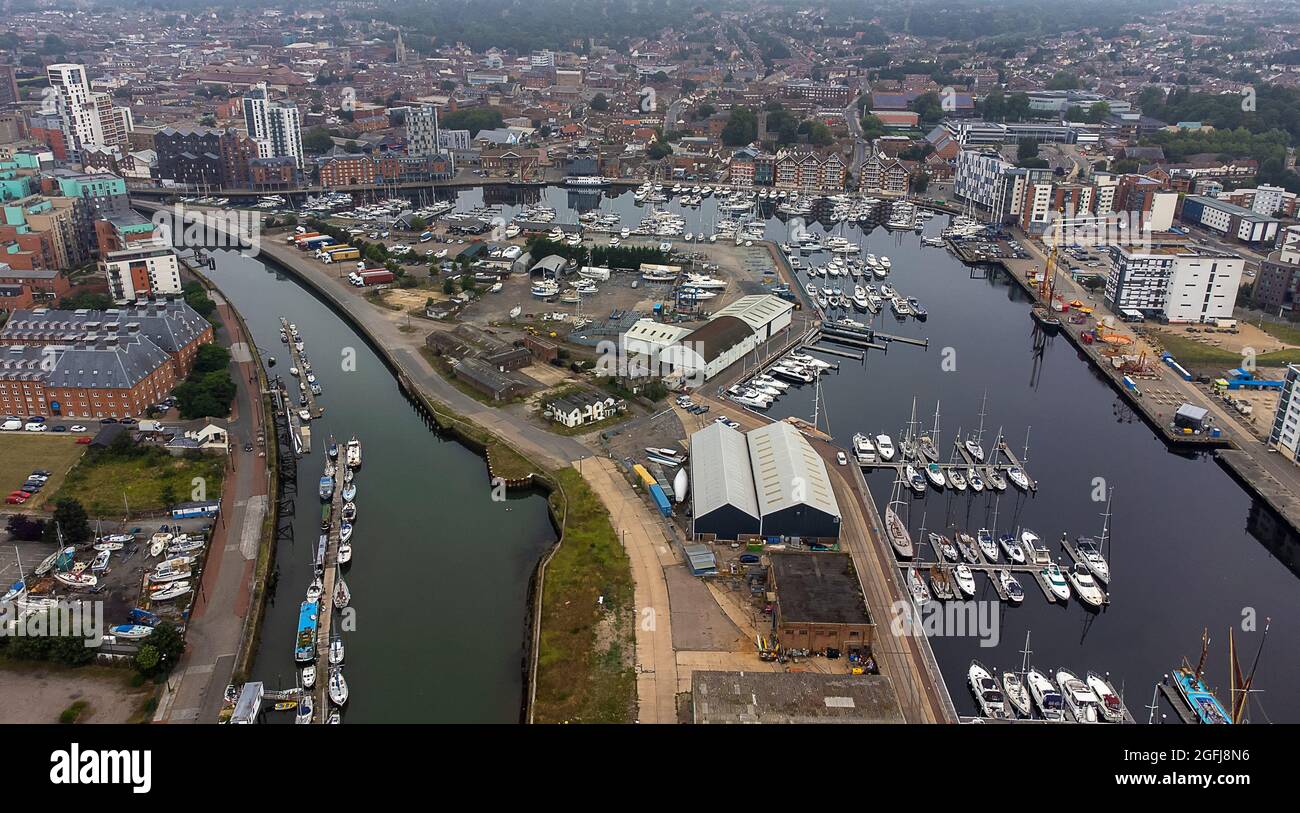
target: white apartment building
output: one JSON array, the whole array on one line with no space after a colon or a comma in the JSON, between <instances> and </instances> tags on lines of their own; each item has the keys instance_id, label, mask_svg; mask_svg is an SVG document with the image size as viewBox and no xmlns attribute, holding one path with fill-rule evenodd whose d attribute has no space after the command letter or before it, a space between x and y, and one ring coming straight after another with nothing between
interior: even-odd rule
<instances>
[{"instance_id":1,"label":"white apartment building","mask_svg":"<svg viewBox=\"0 0 1300 813\"><path fill-rule=\"evenodd\" d=\"M52 91L56 94L54 98L65 139L69 148L79 150L85 145L101 145L105 143L100 117L91 91L84 64L59 63L47 66L47 77Z\"/></svg>"},{"instance_id":2,"label":"white apartment building","mask_svg":"<svg viewBox=\"0 0 1300 813\"><path fill-rule=\"evenodd\" d=\"M304 165L300 115L297 106L270 99L264 83L250 90L243 100L243 108L245 124L249 137L259 142L259 157L273 157L292 156L300 170Z\"/></svg>"},{"instance_id":3,"label":"white apartment building","mask_svg":"<svg viewBox=\"0 0 1300 813\"><path fill-rule=\"evenodd\" d=\"M1183 245L1146 247L1111 246L1111 268L1106 281L1105 302L1112 311L1137 310L1149 317L1161 319L1171 323L1203 323L1232 316L1244 266L1244 259L1227 253Z\"/></svg>"},{"instance_id":4,"label":"white apartment building","mask_svg":"<svg viewBox=\"0 0 1300 813\"><path fill-rule=\"evenodd\" d=\"M439 154L439 139L438 112L436 107L430 105L406 108L405 123L407 143L407 153L414 157L427 157Z\"/></svg>"},{"instance_id":5,"label":"white apartment building","mask_svg":"<svg viewBox=\"0 0 1300 813\"><path fill-rule=\"evenodd\" d=\"M1269 443L1294 463L1300 463L1300 365L1289 364L1270 433Z\"/></svg>"},{"instance_id":6,"label":"white apartment building","mask_svg":"<svg viewBox=\"0 0 1300 813\"><path fill-rule=\"evenodd\" d=\"M108 252L101 264L108 282L112 298L118 302L130 302L143 297L182 293L177 256L173 248L160 240L155 239L132 244L121 250Z\"/></svg>"}]
</instances>

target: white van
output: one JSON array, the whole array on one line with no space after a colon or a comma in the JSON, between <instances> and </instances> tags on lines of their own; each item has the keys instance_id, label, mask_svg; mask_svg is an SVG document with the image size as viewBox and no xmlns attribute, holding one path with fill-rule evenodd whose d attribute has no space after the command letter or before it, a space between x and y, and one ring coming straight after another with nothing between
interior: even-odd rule
<instances>
[{"instance_id":1,"label":"white van","mask_svg":"<svg viewBox=\"0 0 1300 813\"><path fill-rule=\"evenodd\" d=\"M21 420L14 418L10 418L5 420L0 426L0 430L5 431L15 431L23 429L23 423Z\"/></svg>"}]
</instances>

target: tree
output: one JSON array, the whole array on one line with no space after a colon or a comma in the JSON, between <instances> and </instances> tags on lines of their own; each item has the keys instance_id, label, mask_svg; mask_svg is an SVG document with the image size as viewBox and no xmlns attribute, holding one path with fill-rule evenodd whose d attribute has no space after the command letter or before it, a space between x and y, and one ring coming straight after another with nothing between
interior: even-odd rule
<instances>
[{"instance_id":1,"label":"tree","mask_svg":"<svg viewBox=\"0 0 1300 813\"><path fill-rule=\"evenodd\" d=\"M1037 157L1039 148L1038 141L1032 138L1026 137L1019 139L1017 146L1017 156L1018 162Z\"/></svg>"},{"instance_id":2,"label":"tree","mask_svg":"<svg viewBox=\"0 0 1300 813\"><path fill-rule=\"evenodd\" d=\"M943 120L944 112L939 94L932 91L921 95L912 102L911 107L914 112L919 113L921 124L933 124Z\"/></svg>"},{"instance_id":3,"label":"tree","mask_svg":"<svg viewBox=\"0 0 1300 813\"><path fill-rule=\"evenodd\" d=\"M592 97L590 104L591 109L598 111L608 111L609 103L608 99L604 93L597 93Z\"/></svg>"},{"instance_id":4,"label":"tree","mask_svg":"<svg viewBox=\"0 0 1300 813\"><path fill-rule=\"evenodd\" d=\"M62 544L76 546L87 544L92 540L92 532L85 509L76 499L60 499L56 504L51 520L46 524L43 541L54 544L59 544L61 535Z\"/></svg>"},{"instance_id":5,"label":"tree","mask_svg":"<svg viewBox=\"0 0 1300 813\"><path fill-rule=\"evenodd\" d=\"M882 120L877 116L873 114L867 114L862 117L861 124L864 138L873 140L885 134L886 128Z\"/></svg>"},{"instance_id":6,"label":"tree","mask_svg":"<svg viewBox=\"0 0 1300 813\"><path fill-rule=\"evenodd\" d=\"M203 373L219 370L225 370L229 365L231 358L229 350L214 343L208 343L200 346L196 352L192 370Z\"/></svg>"},{"instance_id":7,"label":"tree","mask_svg":"<svg viewBox=\"0 0 1300 813\"><path fill-rule=\"evenodd\" d=\"M45 520L32 518L24 514L11 514L6 523L6 529L12 538L18 541L37 541L42 538L46 524Z\"/></svg>"},{"instance_id":8,"label":"tree","mask_svg":"<svg viewBox=\"0 0 1300 813\"><path fill-rule=\"evenodd\" d=\"M302 134L302 142L304 150L309 153L318 154L326 152L332 148L333 142L329 131L320 127L316 127Z\"/></svg>"},{"instance_id":9,"label":"tree","mask_svg":"<svg viewBox=\"0 0 1300 813\"><path fill-rule=\"evenodd\" d=\"M728 120L721 133L723 143L729 146L742 146L751 143L757 136L757 118L755 112L747 107L736 107L731 111Z\"/></svg>"},{"instance_id":10,"label":"tree","mask_svg":"<svg viewBox=\"0 0 1300 813\"><path fill-rule=\"evenodd\" d=\"M1065 71L1058 71L1048 82L1046 86L1046 90L1071 90L1078 89L1080 85L1079 78L1075 75Z\"/></svg>"},{"instance_id":11,"label":"tree","mask_svg":"<svg viewBox=\"0 0 1300 813\"><path fill-rule=\"evenodd\" d=\"M656 139L647 149L646 154L650 160L660 160L672 154L673 152L672 147L664 141Z\"/></svg>"}]
</instances>

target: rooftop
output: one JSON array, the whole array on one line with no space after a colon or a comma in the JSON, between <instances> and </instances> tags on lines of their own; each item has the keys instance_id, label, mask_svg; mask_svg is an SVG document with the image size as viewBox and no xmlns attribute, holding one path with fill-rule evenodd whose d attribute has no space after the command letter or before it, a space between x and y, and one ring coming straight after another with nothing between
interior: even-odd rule
<instances>
[{"instance_id":1,"label":"rooftop","mask_svg":"<svg viewBox=\"0 0 1300 813\"><path fill-rule=\"evenodd\" d=\"M894 724L905 722L892 681L886 677L875 675L850 676L800 672L741 672L697 671L692 674L693 722L701 724L797 724L801 723Z\"/></svg>"},{"instance_id":2,"label":"rooftop","mask_svg":"<svg viewBox=\"0 0 1300 813\"><path fill-rule=\"evenodd\" d=\"M821 623L872 624L861 593L859 582L853 570L851 557L845 553L783 553L773 552L769 554L782 620Z\"/></svg>"}]
</instances>

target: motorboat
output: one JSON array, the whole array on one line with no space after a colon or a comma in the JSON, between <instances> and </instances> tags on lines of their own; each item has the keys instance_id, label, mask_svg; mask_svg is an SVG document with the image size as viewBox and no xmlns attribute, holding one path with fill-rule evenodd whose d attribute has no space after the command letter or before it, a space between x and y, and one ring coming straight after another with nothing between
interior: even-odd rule
<instances>
[{"instance_id":1,"label":"motorboat","mask_svg":"<svg viewBox=\"0 0 1300 813\"><path fill-rule=\"evenodd\" d=\"M109 633L117 638L129 640L138 640L146 637L154 632L154 628L146 625L136 624L123 624L114 626L109 629Z\"/></svg>"},{"instance_id":2,"label":"motorboat","mask_svg":"<svg viewBox=\"0 0 1300 813\"><path fill-rule=\"evenodd\" d=\"M1123 723L1126 718L1125 709L1121 699L1114 689L1110 682L1095 672L1088 671L1086 681L1089 688L1099 700L1098 707L1102 721L1110 723Z\"/></svg>"},{"instance_id":3,"label":"motorboat","mask_svg":"<svg viewBox=\"0 0 1300 813\"><path fill-rule=\"evenodd\" d=\"M324 587L320 578L314 578L306 592L306 598L308 602L317 602L323 593Z\"/></svg>"},{"instance_id":4,"label":"motorboat","mask_svg":"<svg viewBox=\"0 0 1300 813\"><path fill-rule=\"evenodd\" d=\"M345 649L341 638L335 638L330 644L328 655L328 660L330 665L335 666L341 665L344 661L345 657Z\"/></svg>"},{"instance_id":5,"label":"motorboat","mask_svg":"<svg viewBox=\"0 0 1300 813\"><path fill-rule=\"evenodd\" d=\"M999 686L988 669L978 661L972 661L968 670L968 682L977 702L982 716L986 718L999 719L1007 719L1009 715L1006 710L1004 696Z\"/></svg>"},{"instance_id":6,"label":"motorboat","mask_svg":"<svg viewBox=\"0 0 1300 813\"><path fill-rule=\"evenodd\" d=\"M356 492L356 487L355 483L348 483L344 485L341 494L342 498L346 501L351 501L354 499Z\"/></svg>"},{"instance_id":7,"label":"motorboat","mask_svg":"<svg viewBox=\"0 0 1300 813\"><path fill-rule=\"evenodd\" d=\"M81 573L67 572L65 573L56 573L54 577L60 583L72 589L90 589L95 587L98 583L98 577L87 573ZM158 599L156 594L151 596L152 599Z\"/></svg>"},{"instance_id":8,"label":"motorboat","mask_svg":"<svg viewBox=\"0 0 1300 813\"><path fill-rule=\"evenodd\" d=\"M953 570L953 576L959 590L968 597L972 597L975 592L976 586L973 572L966 563L959 563Z\"/></svg>"},{"instance_id":9,"label":"motorboat","mask_svg":"<svg viewBox=\"0 0 1300 813\"><path fill-rule=\"evenodd\" d=\"M295 719L295 724L308 724L312 723L314 702L310 694L304 693L299 702Z\"/></svg>"},{"instance_id":10,"label":"motorboat","mask_svg":"<svg viewBox=\"0 0 1300 813\"><path fill-rule=\"evenodd\" d=\"M345 502L341 510L341 518L343 522L354 523L357 515L357 509L355 503L351 502Z\"/></svg>"},{"instance_id":11,"label":"motorboat","mask_svg":"<svg viewBox=\"0 0 1300 813\"><path fill-rule=\"evenodd\" d=\"M878 454L881 460L887 462L893 460L895 453L895 449L892 440L888 434L878 434L875 439L875 443Z\"/></svg>"},{"instance_id":12,"label":"motorboat","mask_svg":"<svg viewBox=\"0 0 1300 813\"><path fill-rule=\"evenodd\" d=\"M1044 565L1050 563L1051 559L1049 552L1041 543L1039 536L1030 529L1022 529L1019 540L1025 560L1030 563Z\"/></svg>"},{"instance_id":13,"label":"motorboat","mask_svg":"<svg viewBox=\"0 0 1300 813\"><path fill-rule=\"evenodd\" d=\"M905 478L908 484L913 491L919 494L923 494L927 488L925 476L920 473L913 465L907 464L905 468Z\"/></svg>"},{"instance_id":14,"label":"motorboat","mask_svg":"<svg viewBox=\"0 0 1300 813\"><path fill-rule=\"evenodd\" d=\"M960 470L956 468L952 468L946 474L948 484L952 487L959 491L965 491L967 486L967 482Z\"/></svg>"},{"instance_id":15,"label":"motorboat","mask_svg":"<svg viewBox=\"0 0 1300 813\"><path fill-rule=\"evenodd\" d=\"M930 462L924 468L924 473L934 487L938 489L944 488L946 484L946 478L939 464L935 462Z\"/></svg>"},{"instance_id":16,"label":"motorboat","mask_svg":"<svg viewBox=\"0 0 1300 813\"><path fill-rule=\"evenodd\" d=\"M348 564L352 557L352 546L348 543L341 543L338 548L337 555L337 559L340 564Z\"/></svg>"},{"instance_id":17,"label":"motorboat","mask_svg":"<svg viewBox=\"0 0 1300 813\"><path fill-rule=\"evenodd\" d=\"M1076 541L1076 549L1083 562L1094 577L1102 582L1109 582L1109 571L1108 564L1103 556L1099 542L1092 537L1078 537Z\"/></svg>"},{"instance_id":18,"label":"motorboat","mask_svg":"<svg viewBox=\"0 0 1300 813\"><path fill-rule=\"evenodd\" d=\"M311 689L315 686L316 672L316 668L314 664L303 667L300 674L301 682L304 689Z\"/></svg>"},{"instance_id":19,"label":"motorboat","mask_svg":"<svg viewBox=\"0 0 1300 813\"><path fill-rule=\"evenodd\" d=\"M1025 717L1030 717L1032 712L1030 693L1019 675L1009 671L1003 673L1001 682L1006 700L1019 714Z\"/></svg>"},{"instance_id":20,"label":"motorboat","mask_svg":"<svg viewBox=\"0 0 1300 813\"><path fill-rule=\"evenodd\" d=\"M340 541L346 543L350 538L354 529L350 522L345 521L340 524Z\"/></svg>"},{"instance_id":21,"label":"motorboat","mask_svg":"<svg viewBox=\"0 0 1300 813\"><path fill-rule=\"evenodd\" d=\"M931 601L931 596L928 585L919 570L915 567L908 567L908 582L910 591L914 601L919 606L923 605Z\"/></svg>"},{"instance_id":22,"label":"motorboat","mask_svg":"<svg viewBox=\"0 0 1300 813\"><path fill-rule=\"evenodd\" d=\"M326 448L326 453L329 460L336 460L339 452L339 447L332 435Z\"/></svg>"},{"instance_id":23,"label":"motorboat","mask_svg":"<svg viewBox=\"0 0 1300 813\"><path fill-rule=\"evenodd\" d=\"M1090 607L1099 608L1106 602L1106 595L1094 578L1091 572L1083 562L1076 562L1074 566L1065 573L1067 577L1081 601Z\"/></svg>"},{"instance_id":24,"label":"motorboat","mask_svg":"<svg viewBox=\"0 0 1300 813\"><path fill-rule=\"evenodd\" d=\"M341 667L332 667L329 672L328 693L330 701L337 706L342 706L346 704L348 700L348 686L344 677Z\"/></svg>"},{"instance_id":25,"label":"motorboat","mask_svg":"<svg viewBox=\"0 0 1300 813\"><path fill-rule=\"evenodd\" d=\"M327 725L337 725L341 724L341 715L338 708L331 710L331 711L327 719Z\"/></svg>"},{"instance_id":26,"label":"motorboat","mask_svg":"<svg viewBox=\"0 0 1300 813\"><path fill-rule=\"evenodd\" d=\"M1070 586L1058 565L1053 563L1046 566L1039 571L1039 578L1047 588L1055 600L1068 601L1070 594Z\"/></svg>"},{"instance_id":27,"label":"motorboat","mask_svg":"<svg viewBox=\"0 0 1300 813\"><path fill-rule=\"evenodd\" d=\"M969 534L962 531L957 531L954 536L955 543L963 559L970 564L978 564L979 558L975 541Z\"/></svg>"},{"instance_id":28,"label":"motorboat","mask_svg":"<svg viewBox=\"0 0 1300 813\"><path fill-rule=\"evenodd\" d=\"M331 500L333 496L335 483L333 477L325 475L320 478L319 485L319 495L321 500L327 502Z\"/></svg>"},{"instance_id":29,"label":"motorboat","mask_svg":"<svg viewBox=\"0 0 1300 813\"><path fill-rule=\"evenodd\" d=\"M1099 699L1086 684L1071 672L1062 668L1056 672L1056 681L1065 702L1065 706L1073 716L1076 721L1082 723L1095 723L1100 722L1099 706Z\"/></svg>"},{"instance_id":30,"label":"motorboat","mask_svg":"<svg viewBox=\"0 0 1300 813\"><path fill-rule=\"evenodd\" d=\"M911 538L905 524L891 506L886 508L885 517L885 530L891 544L898 555L903 558L911 558L913 554L913 546Z\"/></svg>"},{"instance_id":31,"label":"motorboat","mask_svg":"<svg viewBox=\"0 0 1300 813\"><path fill-rule=\"evenodd\" d=\"M1026 675L1025 682L1035 705L1038 709L1040 715L1044 720L1052 722L1064 722L1064 705L1062 696L1050 679L1043 673L1035 668L1031 668Z\"/></svg>"},{"instance_id":32,"label":"motorboat","mask_svg":"<svg viewBox=\"0 0 1300 813\"><path fill-rule=\"evenodd\" d=\"M1014 485L1022 490L1030 490L1030 482L1024 471L1018 466L1012 466L1007 469L1007 476Z\"/></svg>"},{"instance_id":33,"label":"motorboat","mask_svg":"<svg viewBox=\"0 0 1300 813\"><path fill-rule=\"evenodd\" d=\"M192 591L191 582L182 580L163 584L160 589L150 593L149 598L151 602L171 600L188 594Z\"/></svg>"},{"instance_id":34,"label":"motorboat","mask_svg":"<svg viewBox=\"0 0 1300 813\"><path fill-rule=\"evenodd\" d=\"M998 574L999 581L1007 595L1009 601L1013 604L1019 604L1023 601L1025 594L1022 586L1009 569L999 569Z\"/></svg>"},{"instance_id":35,"label":"motorboat","mask_svg":"<svg viewBox=\"0 0 1300 813\"><path fill-rule=\"evenodd\" d=\"M932 546L943 558L953 562L959 561L959 556L955 547L946 536L932 532L929 535L929 540Z\"/></svg>"},{"instance_id":36,"label":"motorboat","mask_svg":"<svg viewBox=\"0 0 1300 813\"><path fill-rule=\"evenodd\" d=\"M355 469L360 467L362 462L362 453L361 444L357 438L354 436L348 441L346 449L346 460L348 467Z\"/></svg>"}]
</instances>

